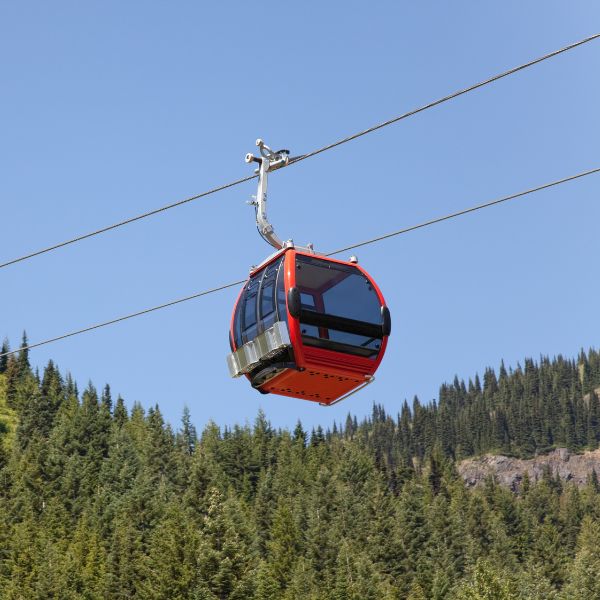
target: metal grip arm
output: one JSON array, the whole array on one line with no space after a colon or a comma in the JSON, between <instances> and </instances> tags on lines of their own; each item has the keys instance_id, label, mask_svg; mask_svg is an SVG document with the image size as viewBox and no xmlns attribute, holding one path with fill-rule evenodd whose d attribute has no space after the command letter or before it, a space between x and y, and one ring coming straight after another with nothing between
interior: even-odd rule
<instances>
[{"instance_id":1,"label":"metal grip arm","mask_svg":"<svg viewBox=\"0 0 600 600\"><path fill-rule=\"evenodd\" d=\"M256 222L259 233L266 241L277 249L283 248L284 244L275 233L273 227L268 220L266 208L267 197L268 175L269 172L285 166L289 163L289 151L285 150L274 152L259 138L255 143L259 148L261 156L255 156L250 153L247 154L245 159L247 163L255 162L259 164L257 171L258 175L258 186L256 198L254 204L256 208Z\"/></svg>"}]
</instances>

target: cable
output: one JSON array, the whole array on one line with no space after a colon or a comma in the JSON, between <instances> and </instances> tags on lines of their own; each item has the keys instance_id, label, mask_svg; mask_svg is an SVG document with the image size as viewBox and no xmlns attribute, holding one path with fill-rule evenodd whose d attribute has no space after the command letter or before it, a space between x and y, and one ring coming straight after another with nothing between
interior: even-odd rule
<instances>
[{"instance_id":1,"label":"cable","mask_svg":"<svg viewBox=\"0 0 600 600\"><path fill-rule=\"evenodd\" d=\"M194 299L229 288L242 284L246 280L241 280L200 292L183 298L182 298L120 317L84 328L56 337L22 347L18 349L0 354L0 358L20 352L22 350L27 350L58 341L110 325L162 309Z\"/></svg>"},{"instance_id":2,"label":"cable","mask_svg":"<svg viewBox=\"0 0 600 600\"><path fill-rule=\"evenodd\" d=\"M215 193L251 180L257 177L257 175L252 175L221 186L220 186L199 194L147 212L99 229L25 255L0 264L0 269L11 265L60 248L106 232L145 218L171 209Z\"/></svg>"},{"instance_id":3,"label":"cable","mask_svg":"<svg viewBox=\"0 0 600 600\"><path fill-rule=\"evenodd\" d=\"M600 34L595 34L572 44L494 76L480 82L388 120L310 152L291 159L289 165L295 164L387 126L434 107L503 78L575 48L600 37ZM0 269L58 249L151 216L254 179L258 175L252 175L212 189L202 193L162 207L73 238L10 260L0 264Z\"/></svg>"},{"instance_id":4,"label":"cable","mask_svg":"<svg viewBox=\"0 0 600 600\"><path fill-rule=\"evenodd\" d=\"M441 104L467 93L494 82L522 70L593 40L599 38L600 34L593 35L563 48L501 73L481 82L458 91L405 113L347 137L306 154L290 160L290 164L294 164L301 161L336 147L387 126Z\"/></svg>"},{"instance_id":5,"label":"cable","mask_svg":"<svg viewBox=\"0 0 600 600\"><path fill-rule=\"evenodd\" d=\"M536 187L514 194L510 195L482 204L440 217L415 225L352 245L330 252L325 256L331 256L353 249L364 246L419 229L460 216L502 203L539 191L565 183L600 171L600 167L586 171Z\"/></svg>"},{"instance_id":6,"label":"cable","mask_svg":"<svg viewBox=\"0 0 600 600\"><path fill-rule=\"evenodd\" d=\"M342 248L329 253L325 256L331 256L352 249L374 243L418 229L489 207L571 181L596 173L600 172L600 167L598 167L567 177L523 191L437 218L381 236ZM18 353L23 350L27 350L51 343L110 325L152 312L233 287L240 285L247 280L244 279L207 290L182 298L159 305L65 334L0 354L0 358Z\"/></svg>"}]
</instances>

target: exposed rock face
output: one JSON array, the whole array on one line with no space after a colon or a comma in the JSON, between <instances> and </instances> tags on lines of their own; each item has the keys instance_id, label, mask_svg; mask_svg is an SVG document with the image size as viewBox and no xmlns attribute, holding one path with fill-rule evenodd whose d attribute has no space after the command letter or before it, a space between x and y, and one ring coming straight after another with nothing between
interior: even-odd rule
<instances>
[{"instance_id":1,"label":"exposed rock face","mask_svg":"<svg viewBox=\"0 0 600 600\"><path fill-rule=\"evenodd\" d=\"M524 473L528 472L531 481L533 482L541 478L544 471L549 468L553 475L558 474L563 481L571 481L578 485L584 485L594 470L600 476L600 449L579 454L574 454L565 448L559 448L546 455L538 456L532 459L518 459L500 455L487 455L478 458L464 460L458 466L458 470L468 487L475 487L483 483L488 476L493 475L500 484L510 488L515 491L519 489Z\"/></svg>"}]
</instances>

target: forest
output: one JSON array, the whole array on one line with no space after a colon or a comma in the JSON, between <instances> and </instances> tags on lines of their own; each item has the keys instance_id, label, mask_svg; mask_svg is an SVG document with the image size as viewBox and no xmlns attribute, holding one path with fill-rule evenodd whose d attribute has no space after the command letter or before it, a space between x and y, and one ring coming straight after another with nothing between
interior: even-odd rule
<instances>
[{"instance_id":1,"label":"forest","mask_svg":"<svg viewBox=\"0 0 600 600\"><path fill-rule=\"evenodd\" d=\"M139 403L129 407L121 397L113 398L109 385L97 391L91 383L83 391L50 361L41 374L31 368L27 349L0 359L0 599L50 599L289 600L444 600L600 600L600 484L595 471L581 488L546 471L538 482L525 477L518 493L502 487L490 478L480 487L468 490L455 468L459 460L489 452L527 458L562 446L577 452L598 447L600 440L600 353L592 349L571 360L562 357L527 359L515 368L486 369L482 376L442 385L436 402L390 398L360 422L350 414L343 422L306 431L299 422L293 430L274 428L261 411L252 425L221 427L211 422L197 433L187 409L176 428L165 422L158 406L145 410Z\"/></svg>"}]
</instances>

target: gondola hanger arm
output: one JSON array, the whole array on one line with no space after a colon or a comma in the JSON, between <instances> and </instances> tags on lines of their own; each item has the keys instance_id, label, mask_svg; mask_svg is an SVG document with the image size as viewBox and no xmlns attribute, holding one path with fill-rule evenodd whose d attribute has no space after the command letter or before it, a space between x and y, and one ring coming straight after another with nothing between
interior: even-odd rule
<instances>
[{"instance_id":1,"label":"gondola hanger arm","mask_svg":"<svg viewBox=\"0 0 600 600\"><path fill-rule=\"evenodd\" d=\"M255 162L259 165L255 172L258 174L258 180L257 195L250 204L254 205L256 210L256 223L259 233L264 240L277 249L281 249L287 245L292 245L293 241L282 242L276 234L272 225L268 220L266 207L267 199L268 173L288 165L289 163L289 150L284 149L277 151L273 151L270 147L266 145L262 139L256 139L256 145L259 149L260 156L255 156L251 153L246 154L245 159L247 163Z\"/></svg>"}]
</instances>

